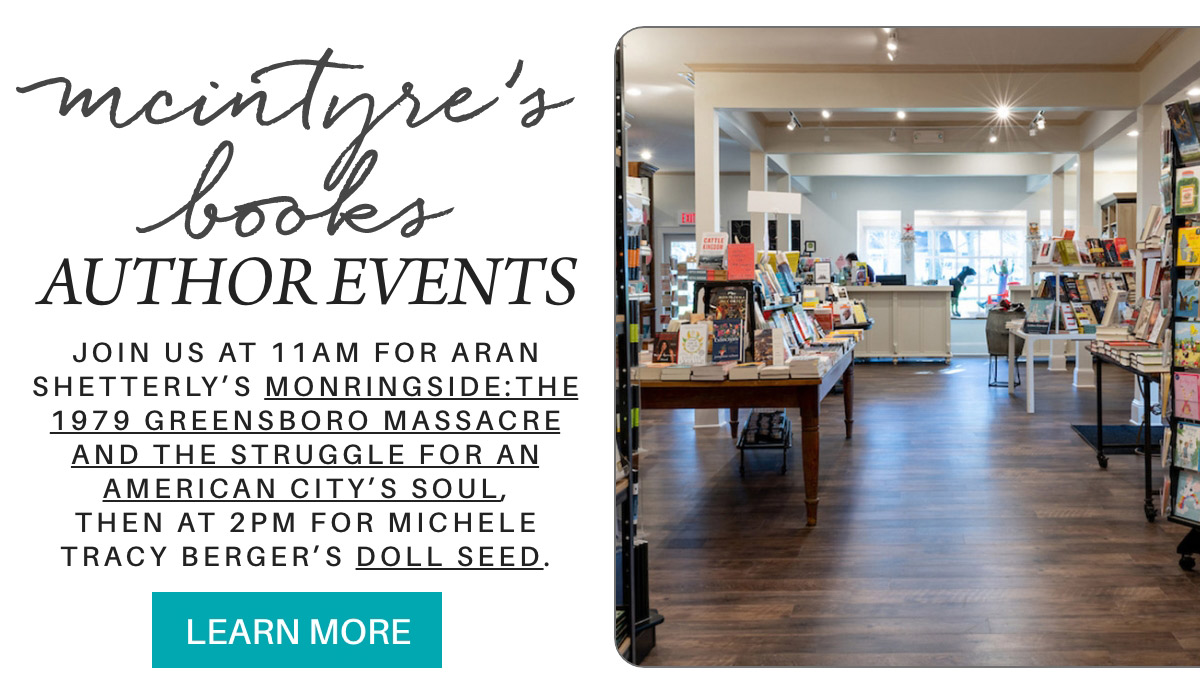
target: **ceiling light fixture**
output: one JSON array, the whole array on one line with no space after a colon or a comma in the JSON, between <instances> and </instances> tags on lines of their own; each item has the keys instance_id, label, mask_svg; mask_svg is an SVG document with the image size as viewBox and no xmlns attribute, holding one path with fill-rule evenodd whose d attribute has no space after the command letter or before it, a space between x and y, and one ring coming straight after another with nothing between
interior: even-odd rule
<instances>
[{"instance_id":1,"label":"ceiling light fixture","mask_svg":"<svg viewBox=\"0 0 1200 699\"><path fill-rule=\"evenodd\" d=\"M642 149L639 154L643 161L648 161L652 158L652 154L650 150Z\"/></svg>"},{"instance_id":2,"label":"ceiling light fixture","mask_svg":"<svg viewBox=\"0 0 1200 699\"><path fill-rule=\"evenodd\" d=\"M1029 128L1029 136L1032 137L1036 137L1036 136L1038 132L1037 128L1035 126L1031 125Z\"/></svg>"},{"instance_id":3,"label":"ceiling light fixture","mask_svg":"<svg viewBox=\"0 0 1200 699\"><path fill-rule=\"evenodd\" d=\"M694 73L690 72L678 72L677 75L694 87L695 85Z\"/></svg>"},{"instance_id":4,"label":"ceiling light fixture","mask_svg":"<svg viewBox=\"0 0 1200 699\"><path fill-rule=\"evenodd\" d=\"M904 120L906 117L906 112L902 110L900 110L896 112L896 117L901 120Z\"/></svg>"},{"instance_id":5,"label":"ceiling light fixture","mask_svg":"<svg viewBox=\"0 0 1200 699\"><path fill-rule=\"evenodd\" d=\"M634 97L641 96L642 92L639 88L633 87L627 89L627 96Z\"/></svg>"},{"instance_id":6,"label":"ceiling light fixture","mask_svg":"<svg viewBox=\"0 0 1200 699\"><path fill-rule=\"evenodd\" d=\"M889 33L886 45L887 50L894 53L898 50L898 46L897 33L893 31Z\"/></svg>"},{"instance_id":7,"label":"ceiling light fixture","mask_svg":"<svg viewBox=\"0 0 1200 699\"><path fill-rule=\"evenodd\" d=\"M798 119L793 111L789 110L789 120L787 124L787 128L790 132L794 130L798 127L802 126Z\"/></svg>"},{"instance_id":8,"label":"ceiling light fixture","mask_svg":"<svg viewBox=\"0 0 1200 699\"><path fill-rule=\"evenodd\" d=\"M831 118L831 112L827 109L823 109L822 111L821 109L821 114L822 118L827 119Z\"/></svg>"},{"instance_id":9,"label":"ceiling light fixture","mask_svg":"<svg viewBox=\"0 0 1200 699\"><path fill-rule=\"evenodd\" d=\"M823 136L823 140L826 144L831 142L831 136L828 129L825 129L825 132Z\"/></svg>"},{"instance_id":10,"label":"ceiling light fixture","mask_svg":"<svg viewBox=\"0 0 1200 699\"><path fill-rule=\"evenodd\" d=\"M1046 125L1044 113L1044 110L1039 110L1029 124L1029 136L1036 136L1038 131L1044 130Z\"/></svg>"},{"instance_id":11,"label":"ceiling light fixture","mask_svg":"<svg viewBox=\"0 0 1200 699\"><path fill-rule=\"evenodd\" d=\"M897 133L895 128L893 127L890 131L888 138L889 142L895 143L897 140Z\"/></svg>"},{"instance_id":12,"label":"ceiling light fixture","mask_svg":"<svg viewBox=\"0 0 1200 699\"><path fill-rule=\"evenodd\" d=\"M1200 87L1195 87L1187 90L1187 95L1193 97L1200 96Z\"/></svg>"},{"instance_id":13,"label":"ceiling light fixture","mask_svg":"<svg viewBox=\"0 0 1200 699\"><path fill-rule=\"evenodd\" d=\"M1136 137L1139 135L1139 131L1135 129L1128 132L1127 135L1131 137Z\"/></svg>"},{"instance_id":14,"label":"ceiling light fixture","mask_svg":"<svg viewBox=\"0 0 1200 699\"><path fill-rule=\"evenodd\" d=\"M991 128L989 131L988 141L993 144L997 142L998 138L997 132L995 128Z\"/></svg>"},{"instance_id":15,"label":"ceiling light fixture","mask_svg":"<svg viewBox=\"0 0 1200 699\"><path fill-rule=\"evenodd\" d=\"M1006 105L1001 105L996 108L996 115L999 120L1005 121L1009 119L1012 113L1011 108Z\"/></svg>"}]
</instances>

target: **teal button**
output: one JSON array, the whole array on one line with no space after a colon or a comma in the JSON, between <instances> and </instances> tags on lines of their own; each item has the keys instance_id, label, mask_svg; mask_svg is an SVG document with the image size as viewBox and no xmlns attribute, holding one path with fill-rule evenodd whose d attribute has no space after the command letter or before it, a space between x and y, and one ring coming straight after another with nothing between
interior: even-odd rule
<instances>
[{"instance_id":1,"label":"teal button","mask_svg":"<svg viewBox=\"0 0 1200 699\"><path fill-rule=\"evenodd\" d=\"M440 668L442 647L441 592L153 592L152 597L152 667L161 668Z\"/></svg>"}]
</instances>

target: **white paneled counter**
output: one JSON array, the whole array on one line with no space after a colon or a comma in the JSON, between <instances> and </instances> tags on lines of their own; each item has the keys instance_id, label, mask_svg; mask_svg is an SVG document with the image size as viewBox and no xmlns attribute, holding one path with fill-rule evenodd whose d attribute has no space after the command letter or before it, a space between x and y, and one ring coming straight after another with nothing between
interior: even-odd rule
<instances>
[{"instance_id":1,"label":"white paneled counter","mask_svg":"<svg viewBox=\"0 0 1200 699\"><path fill-rule=\"evenodd\" d=\"M950 286L848 286L847 290L851 298L861 300L874 322L873 327L865 333L864 341L854 350L858 358L889 358L894 360L916 358L937 358L949 361L951 354Z\"/></svg>"}]
</instances>

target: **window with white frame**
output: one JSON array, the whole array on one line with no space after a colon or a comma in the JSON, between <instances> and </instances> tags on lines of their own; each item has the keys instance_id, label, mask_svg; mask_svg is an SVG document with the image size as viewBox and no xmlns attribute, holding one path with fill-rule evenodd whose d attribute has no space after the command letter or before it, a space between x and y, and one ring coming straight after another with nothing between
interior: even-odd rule
<instances>
[{"instance_id":1,"label":"window with white frame","mask_svg":"<svg viewBox=\"0 0 1200 699\"><path fill-rule=\"evenodd\" d=\"M902 266L901 231L901 212L885 210L859 210L858 214L857 254L860 261L865 262L872 267L876 275L885 274L903 274Z\"/></svg>"},{"instance_id":2,"label":"window with white frame","mask_svg":"<svg viewBox=\"0 0 1200 699\"><path fill-rule=\"evenodd\" d=\"M962 316L983 315L989 300L1000 295L1012 285L1027 283L1028 245L1026 241L1027 215L1025 211L915 211L914 216L915 243L914 258L916 283L932 280L939 285L947 285L968 266L975 272L966 278L959 299L959 311Z\"/></svg>"}]
</instances>

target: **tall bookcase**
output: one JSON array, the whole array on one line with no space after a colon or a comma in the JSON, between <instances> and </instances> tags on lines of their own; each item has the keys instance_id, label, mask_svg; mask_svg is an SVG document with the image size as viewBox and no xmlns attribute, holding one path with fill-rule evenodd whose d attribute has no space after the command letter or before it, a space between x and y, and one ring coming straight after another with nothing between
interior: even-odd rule
<instances>
[{"instance_id":1,"label":"tall bookcase","mask_svg":"<svg viewBox=\"0 0 1200 699\"><path fill-rule=\"evenodd\" d=\"M1200 427L1200 422L1182 419L1175 409L1179 375L1185 373L1199 373L1196 369L1177 366L1173 358L1171 375L1170 400L1163 400L1163 413L1170 412L1171 443L1163 450L1170 456L1166 463L1169 482L1164 483L1164 496L1169 498L1168 520L1189 527L1189 531L1176 548L1180 556L1179 565L1186 571L1194 570L1196 563L1195 554L1200 553L1200 520L1179 515L1181 483L1185 480L1195 484L1200 478L1196 471L1182 466L1177 450L1181 425ZM1177 171L1184 166L1175 136L1172 132L1168 139L1164 139L1164 153L1163 162L1165 179L1169 176L1169 191L1164 191L1163 211L1169 211L1167 238L1171 243L1163 251L1163 264L1170 264L1172 346L1177 340L1180 320L1176 305L1179 281L1187 271L1196 268L1179 266L1177 259L1181 228L1197 225L1196 217L1178 216L1175 204ZM1192 105L1193 113L1200 105Z\"/></svg>"}]
</instances>

